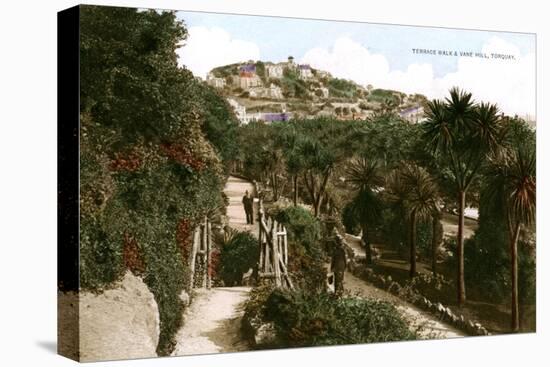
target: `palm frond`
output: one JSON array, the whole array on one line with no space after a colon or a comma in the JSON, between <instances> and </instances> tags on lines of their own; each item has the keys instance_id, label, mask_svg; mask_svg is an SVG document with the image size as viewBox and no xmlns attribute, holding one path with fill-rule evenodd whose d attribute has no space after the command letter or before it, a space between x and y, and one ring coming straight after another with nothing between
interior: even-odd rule
<instances>
[{"instance_id":1,"label":"palm frond","mask_svg":"<svg viewBox=\"0 0 550 367\"><path fill-rule=\"evenodd\" d=\"M380 175L379 164L376 160L370 160L364 157L360 157L358 158L354 158L348 165L346 172L346 180L354 189L360 191L383 185L383 177Z\"/></svg>"},{"instance_id":2,"label":"palm frond","mask_svg":"<svg viewBox=\"0 0 550 367\"><path fill-rule=\"evenodd\" d=\"M502 141L502 134L501 119L498 114L499 112L497 105L486 103L481 103L476 109L475 125L473 129L473 135L478 144L482 146L487 147L490 152L497 152L500 146L500 142Z\"/></svg>"},{"instance_id":3,"label":"palm frond","mask_svg":"<svg viewBox=\"0 0 550 367\"><path fill-rule=\"evenodd\" d=\"M432 216L438 209L439 190L435 180L424 168L412 163L403 163L391 176L391 181L387 187L388 191L388 198L395 203L402 205L409 212L414 211L419 218L427 218Z\"/></svg>"},{"instance_id":4,"label":"palm frond","mask_svg":"<svg viewBox=\"0 0 550 367\"><path fill-rule=\"evenodd\" d=\"M429 148L434 152L441 150L446 150L450 148L454 140L451 122L444 102L440 100L435 100L428 102L426 114L427 119L424 125L424 138L428 143Z\"/></svg>"},{"instance_id":5,"label":"palm frond","mask_svg":"<svg viewBox=\"0 0 550 367\"><path fill-rule=\"evenodd\" d=\"M534 150L527 152L520 147L515 147L506 151L506 153L491 159L487 174L487 183L484 190L484 195L486 202L491 208L496 209L500 207L508 211L508 215L517 223L528 225L534 222L536 209L536 158Z\"/></svg>"}]
</instances>

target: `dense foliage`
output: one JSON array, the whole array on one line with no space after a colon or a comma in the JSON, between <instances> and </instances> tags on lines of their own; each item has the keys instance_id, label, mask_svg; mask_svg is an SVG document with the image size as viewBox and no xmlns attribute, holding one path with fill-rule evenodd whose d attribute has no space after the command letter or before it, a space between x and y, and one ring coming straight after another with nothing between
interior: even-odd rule
<instances>
[{"instance_id":1,"label":"dense foliage","mask_svg":"<svg viewBox=\"0 0 550 367\"><path fill-rule=\"evenodd\" d=\"M479 227L473 238L466 242L465 251L465 266L472 270L466 274L466 281L474 290L476 298L504 300L511 291L510 258L509 251L510 243L508 221L512 219L507 207L506 199L510 194L506 193L506 186L511 181L503 182L503 177L498 175L499 167L495 167L497 161L485 169L480 192L479 213ZM519 283L519 301L523 304L534 304L535 298L535 253L534 224L532 223L522 230L518 241ZM536 140L535 134L523 121L516 119L505 120L507 131L506 137L508 148L501 154L505 155L518 152L534 158ZM527 181L533 177L516 176L518 180ZM533 197L521 198L527 202L533 202Z\"/></svg>"},{"instance_id":2,"label":"dense foliage","mask_svg":"<svg viewBox=\"0 0 550 367\"><path fill-rule=\"evenodd\" d=\"M312 215L310 211L301 207L293 207L279 208L271 211L277 221L285 226L288 232L289 254L289 262L288 267L296 287L308 290L312 292L324 291L325 287L326 273L324 262L324 255L321 237L321 224L319 220Z\"/></svg>"},{"instance_id":3,"label":"dense foliage","mask_svg":"<svg viewBox=\"0 0 550 367\"><path fill-rule=\"evenodd\" d=\"M286 347L296 347L366 343L405 340L411 340L415 338L395 308L389 303L374 300L351 297L336 298L325 293L315 294L304 292L293 292L276 290L271 293L266 302L264 314L265 320L274 322L279 342Z\"/></svg>"},{"instance_id":4,"label":"dense foliage","mask_svg":"<svg viewBox=\"0 0 550 367\"><path fill-rule=\"evenodd\" d=\"M221 276L226 286L230 286L241 285L243 276L250 269L256 266L259 256L259 251L258 242L249 232L240 232L236 234L222 247L220 256Z\"/></svg>"},{"instance_id":5,"label":"dense foliage","mask_svg":"<svg viewBox=\"0 0 550 367\"><path fill-rule=\"evenodd\" d=\"M197 81L187 69L178 67L176 49L186 35L186 30L172 12L139 11L135 9L82 6L81 11L81 134L81 197L81 273L80 284L82 289L100 290L119 278L127 268L142 277L155 297L159 307L161 328L158 354L168 354L173 346L172 338L181 324L182 306L179 296L188 281L187 257L189 253L191 230L198 220L225 206L220 194L224 180L222 160L231 160L235 152L234 130L237 124L225 101L210 88Z\"/></svg>"}]
</instances>

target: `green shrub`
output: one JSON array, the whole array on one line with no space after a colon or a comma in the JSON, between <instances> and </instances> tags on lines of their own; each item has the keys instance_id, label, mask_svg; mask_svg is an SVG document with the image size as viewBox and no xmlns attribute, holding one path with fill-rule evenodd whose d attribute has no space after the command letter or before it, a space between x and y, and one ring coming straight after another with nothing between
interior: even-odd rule
<instances>
[{"instance_id":1,"label":"green shrub","mask_svg":"<svg viewBox=\"0 0 550 367\"><path fill-rule=\"evenodd\" d=\"M80 287L84 289L99 290L120 278L124 270L122 262L122 238L118 242L109 237L94 217L82 216L80 223Z\"/></svg>"},{"instance_id":2,"label":"green shrub","mask_svg":"<svg viewBox=\"0 0 550 367\"><path fill-rule=\"evenodd\" d=\"M265 309L267 300L273 291L275 287L270 283L268 283L254 288L250 291L248 300L246 302L244 308L244 317L251 319L263 319L265 316Z\"/></svg>"},{"instance_id":3,"label":"green shrub","mask_svg":"<svg viewBox=\"0 0 550 367\"><path fill-rule=\"evenodd\" d=\"M319 220L312 215L310 211L302 207L296 206L291 206L286 208L278 210L274 215L276 220L287 228L289 241L304 248L307 254L311 256L318 256L320 250L319 243L321 236L321 226Z\"/></svg>"},{"instance_id":4,"label":"green shrub","mask_svg":"<svg viewBox=\"0 0 550 367\"><path fill-rule=\"evenodd\" d=\"M396 309L391 304L375 300L350 297L344 298L336 298L325 293L315 294L298 291L294 292L277 289L268 297L265 308L265 320L274 322L278 338L284 347L297 347L382 342L415 339L415 335L410 331Z\"/></svg>"},{"instance_id":5,"label":"green shrub","mask_svg":"<svg viewBox=\"0 0 550 367\"><path fill-rule=\"evenodd\" d=\"M251 268L254 268L257 264L259 256L259 248L257 239L248 232L240 232L232 237L230 241L221 249L220 259L221 269L221 276L226 286L232 286L241 284L243 275Z\"/></svg>"},{"instance_id":6,"label":"green shrub","mask_svg":"<svg viewBox=\"0 0 550 367\"><path fill-rule=\"evenodd\" d=\"M510 257L507 242L504 238L498 239L500 235L496 230L492 235L476 233L473 238L465 240L464 253L465 279L469 292L470 298L486 301L499 302L506 302L511 295ZM534 258L530 254L526 242L518 241L518 276L519 300L521 304L534 304L536 291L536 266ZM450 248L453 255L450 260L450 267L455 266L456 256L456 241Z\"/></svg>"},{"instance_id":7,"label":"green shrub","mask_svg":"<svg viewBox=\"0 0 550 367\"><path fill-rule=\"evenodd\" d=\"M409 227L404 212L397 208L385 208L382 213L382 219L380 229L385 243L389 245L404 256L408 256L409 251L408 232ZM417 224L417 254L425 258L429 258L431 255L431 250L432 228L431 221L419 221Z\"/></svg>"},{"instance_id":8,"label":"green shrub","mask_svg":"<svg viewBox=\"0 0 550 367\"><path fill-rule=\"evenodd\" d=\"M289 206L291 207L276 209L273 214L278 222L284 225L288 232L289 250L289 262L288 267L296 286L311 291L320 291L324 290L326 278L326 270L323 259L324 255L321 238L321 222L311 214L308 210L301 207Z\"/></svg>"},{"instance_id":9,"label":"green shrub","mask_svg":"<svg viewBox=\"0 0 550 367\"><path fill-rule=\"evenodd\" d=\"M473 237L466 240L464 246L464 254L465 280L469 298L485 301L496 302L507 302L511 294L510 257L506 225L504 221L504 215L500 218L494 214L490 216L486 214L484 208L481 206L479 227ZM535 304L536 282L535 278L536 268L535 260L531 252L529 244L522 235L518 244L518 276L519 300L520 304ZM453 256L448 260L450 269L456 267L456 239L451 239L446 241Z\"/></svg>"}]
</instances>

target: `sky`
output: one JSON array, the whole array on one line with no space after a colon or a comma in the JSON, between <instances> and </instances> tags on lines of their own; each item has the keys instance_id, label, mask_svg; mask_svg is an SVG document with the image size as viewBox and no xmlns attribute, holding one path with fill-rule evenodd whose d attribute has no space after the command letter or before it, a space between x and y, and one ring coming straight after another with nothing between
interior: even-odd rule
<instances>
[{"instance_id":1,"label":"sky","mask_svg":"<svg viewBox=\"0 0 550 367\"><path fill-rule=\"evenodd\" d=\"M251 60L258 60L275 62L286 61L291 54L298 63L306 63L315 68L331 72L333 76L352 80L362 85L370 84L377 88L387 88L409 93L421 93L430 98L444 98L451 87L458 86L472 92L475 99L496 103L506 114L535 115L536 91L536 39L534 34L482 31L319 20L190 12L179 11L177 17L184 22L189 34L187 39L178 51L180 63L202 78L214 67ZM437 54L423 53L412 49L429 50ZM438 51L450 51L452 55L440 55ZM496 59L492 54L505 55ZM459 53L472 52L471 56Z\"/></svg>"}]
</instances>

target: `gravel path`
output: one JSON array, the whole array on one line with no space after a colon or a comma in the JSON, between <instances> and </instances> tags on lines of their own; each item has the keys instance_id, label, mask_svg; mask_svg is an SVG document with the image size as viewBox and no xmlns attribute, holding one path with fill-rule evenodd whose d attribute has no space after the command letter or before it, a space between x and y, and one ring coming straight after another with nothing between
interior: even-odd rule
<instances>
[{"instance_id":1,"label":"gravel path","mask_svg":"<svg viewBox=\"0 0 550 367\"><path fill-rule=\"evenodd\" d=\"M231 227L240 231L249 231L257 236L258 228L258 224L250 225L246 224L246 217L242 201L243 196L247 190L251 194L253 193L254 189L253 185L248 181L232 176L230 176L223 191L227 196L229 200L229 204L227 208L227 216L228 222Z\"/></svg>"},{"instance_id":2,"label":"gravel path","mask_svg":"<svg viewBox=\"0 0 550 367\"><path fill-rule=\"evenodd\" d=\"M176 337L177 343L173 356L204 354L227 352L245 351L249 349L247 344L242 339L240 329L242 316L244 311L242 306L248 297L249 287L230 287L224 288L220 287L209 290L203 289L198 289L191 306L184 313L184 325Z\"/></svg>"},{"instance_id":3,"label":"gravel path","mask_svg":"<svg viewBox=\"0 0 550 367\"><path fill-rule=\"evenodd\" d=\"M179 331L176 337L177 345L172 355L176 356L244 351L249 349L247 344L241 336L241 319L244 311L242 306L248 298L249 287L221 287L209 289L196 289L192 304L186 310L184 314L184 325ZM253 233L257 233L257 225L247 225L242 199L246 190L253 194L253 184L245 180L230 176L225 186L224 191L230 201L227 210L227 217L228 223L231 227L240 231L249 231Z\"/></svg>"}]
</instances>

